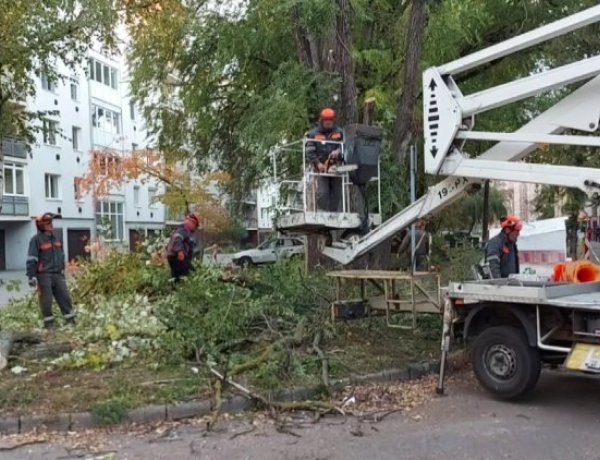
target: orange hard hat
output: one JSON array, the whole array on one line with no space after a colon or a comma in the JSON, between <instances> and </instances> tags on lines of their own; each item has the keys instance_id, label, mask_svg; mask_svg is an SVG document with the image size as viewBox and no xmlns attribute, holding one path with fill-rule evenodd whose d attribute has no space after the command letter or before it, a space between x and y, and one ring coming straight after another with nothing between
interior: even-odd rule
<instances>
[{"instance_id":1,"label":"orange hard hat","mask_svg":"<svg viewBox=\"0 0 600 460\"><path fill-rule=\"evenodd\" d=\"M325 108L321 111L320 115L320 119L323 120L334 120L336 117L336 111L331 108Z\"/></svg>"},{"instance_id":2,"label":"orange hard hat","mask_svg":"<svg viewBox=\"0 0 600 460\"><path fill-rule=\"evenodd\" d=\"M500 220L502 229L506 229L507 228L518 231L521 231L523 227L523 224L521 220L518 216L512 215L507 215L509 216L502 217Z\"/></svg>"}]
</instances>

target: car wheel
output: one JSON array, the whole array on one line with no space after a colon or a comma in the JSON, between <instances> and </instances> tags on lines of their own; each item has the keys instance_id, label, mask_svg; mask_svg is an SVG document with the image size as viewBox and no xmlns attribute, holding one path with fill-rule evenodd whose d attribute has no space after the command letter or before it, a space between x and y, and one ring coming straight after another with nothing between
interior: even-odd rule
<instances>
[{"instance_id":1,"label":"car wheel","mask_svg":"<svg viewBox=\"0 0 600 460\"><path fill-rule=\"evenodd\" d=\"M472 361L475 374L481 385L499 399L508 400L513 400L525 395L533 389L537 383L541 370L541 358L538 350L530 346L525 335L522 330L507 326L499 326L484 330L476 339L473 348Z\"/></svg>"},{"instance_id":2,"label":"car wheel","mask_svg":"<svg viewBox=\"0 0 600 460\"><path fill-rule=\"evenodd\" d=\"M244 257L240 258L238 263L241 267L245 268L249 267L253 265L253 262L251 258L246 256L247 257Z\"/></svg>"}]
</instances>

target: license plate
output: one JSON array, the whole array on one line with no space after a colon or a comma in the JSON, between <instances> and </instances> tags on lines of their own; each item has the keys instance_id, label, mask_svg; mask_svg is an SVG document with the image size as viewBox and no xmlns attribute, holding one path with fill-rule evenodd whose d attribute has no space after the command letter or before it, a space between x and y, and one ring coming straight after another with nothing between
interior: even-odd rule
<instances>
[{"instance_id":1,"label":"license plate","mask_svg":"<svg viewBox=\"0 0 600 460\"><path fill-rule=\"evenodd\" d=\"M595 345L580 343L576 343L569 354L565 362L565 366L567 369L574 370L591 372L600 373L600 345Z\"/></svg>"}]
</instances>

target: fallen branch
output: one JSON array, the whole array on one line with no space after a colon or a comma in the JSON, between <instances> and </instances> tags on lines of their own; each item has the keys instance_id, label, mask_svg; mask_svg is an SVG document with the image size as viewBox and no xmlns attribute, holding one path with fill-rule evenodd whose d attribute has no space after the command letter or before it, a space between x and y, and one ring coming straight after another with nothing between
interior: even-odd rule
<instances>
[{"instance_id":1,"label":"fallen branch","mask_svg":"<svg viewBox=\"0 0 600 460\"><path fill-rule=\"evenodd\" d=\"M249 429L238 433L233 434L229 439L230 440L232 440L236 438L244 435L249 434L255 431L257 427L253 427Z\"/></svg>"},{"instance_id":2,"label":"fallen branch","mask_svg":"<svg viewBox=\"0 0 600 460\"><path fill-rule=\"evenodd\" d=\"M0 451L12 451L26 446L45 443L48 441L44 440L30 440L32 441L28 441L16 444L9 446L0 446Z\"/></svg>"},{"instance_id":3,"label":"fallen branch","mask_svg":"<svg viewBox=\"0 0 600 460\"><path fill-rule=\"evenodd\" d=\"M344 415L344 412L333 404L320 401L285 402L275 402L269 401L261 395L246 388L229 378L224 377L221 373L209 366L209 371L219 379L219 381L224 383L230 386L248 398L256 401L265 407L285 411L305 410L312 411L318 411L324 414L334 412Z\"/></svg>"}]
</instances>

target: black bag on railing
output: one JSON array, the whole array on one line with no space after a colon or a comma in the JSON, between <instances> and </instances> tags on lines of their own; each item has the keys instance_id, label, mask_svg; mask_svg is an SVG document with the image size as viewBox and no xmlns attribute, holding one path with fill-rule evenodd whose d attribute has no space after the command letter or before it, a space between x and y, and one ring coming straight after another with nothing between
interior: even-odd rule
<instances>
[{"instance_id":1,"label":"black bag on railing","mask_svg":"<svg viewBox=\"0 0 600 460\"><path fill-rule=\"evenodd\" d=\"M350 180L357 185L365 185L372 179L378 176L378 169L379 153L383 136L382 130L376 127L359 124L352 124L344 128L345 160L346 164L359 166L357 170L350 173Z\"/></svg>"}]
</instances>

